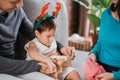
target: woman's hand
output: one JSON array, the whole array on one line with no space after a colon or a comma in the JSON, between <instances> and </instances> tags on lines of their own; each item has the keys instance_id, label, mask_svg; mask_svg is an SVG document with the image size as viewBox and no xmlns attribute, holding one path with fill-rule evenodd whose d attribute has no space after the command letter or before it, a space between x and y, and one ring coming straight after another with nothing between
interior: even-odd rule
<instances>
[{"instance_id":1,"label":"woman's hand","mask_svg":"<svg viewBox=\"0 0 120 80\"><path fill-rule=\"evenodd\" d=\"M105 72L107 73L98 74L100 75L95 76L96 80L114 80L114 76L113 73Z\"/></svg>"},{"instance_id":2,"label":"woman's hand","mask_svg":"<svg viewBox=\"0 0 120 80\"><path fill-rule=\"evenodd\" d=\"M70 57L70 59L74 59L75 57L75 48L73 47L66 46L64 47L60 49L62 50L60 50L63 55Z\"/></svg>"},{"instance_id":3,"label":"woman's hand","mask_svg":"<svg viewBox=\"0 0 120 80\"><path fill-rule=\"evenodd\" d=\"M96 55L92 53L91 54L87 56L86 61L92 60L90 61L96 61Z\"/></svg>"}]
</instances>

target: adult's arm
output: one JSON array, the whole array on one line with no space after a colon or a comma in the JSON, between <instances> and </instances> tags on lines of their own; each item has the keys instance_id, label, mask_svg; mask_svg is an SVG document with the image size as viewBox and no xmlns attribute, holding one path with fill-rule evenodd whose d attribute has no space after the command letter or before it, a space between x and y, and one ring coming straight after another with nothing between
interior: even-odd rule
<instances>
[{"instance_id":1,"label":"adult's arm","mask_svg":"<svg viewBox=\"0 0 120 80\"><path fill-rule=\"evenodd\" d=\"M99 54L100 49L100 45L99 40L98 40L94 47L90 52L91 53L95 54L97 57L98 52Z\"/></svg>"},{"instance_id":2,"label":"adult's arm","mask_svg":"<svg viewBox=\"0 0 120 80\"><path fill-rule=\"evenodd\" d=\"M40 71L41 66L35 61L28 61L20 60L16 60L5 58L0 56L0 73L3 73L13 75L19 75L27 73L36 71Z\"/></svg>"},{"instance_id":3,"label":"adult's arm","mask_svg":"<svg viewBox=\"0 0 120 80\"><path fill-rule=\"evenodd\" d=\"M34 26L32 23L27 17L25 13L21 7L22 20L20 27L20 31L22 35L26 38L30 40L34 38L33 34Z\"/></svg>"},{"instance_id":4,"label":"adult's arm","mask_svg":"<svg viewBox=\"0 0 120 80\"><path fill-rule=\"evenodd\" d=\"M105 10L102 14L101 19L100 23L101 21L100 26L100 31L98 35L98 39L96 44L92 50L90 52L95 54L96 55L99 53L101 45L100 47L100 41L99 41L101 37L100 34L101 36L101 32L103 35L102 30L103 32L102 28L103 30L103 26L101 26L102 22L103 22L105 17L106 17L106 11L108 10Z\"/></svg>"}]
</instances>

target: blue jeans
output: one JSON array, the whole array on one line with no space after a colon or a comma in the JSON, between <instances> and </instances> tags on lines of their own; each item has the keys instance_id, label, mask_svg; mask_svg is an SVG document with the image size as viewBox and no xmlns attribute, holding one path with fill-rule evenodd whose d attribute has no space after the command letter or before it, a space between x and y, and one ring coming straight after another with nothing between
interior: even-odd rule
<instances>
[{"instance_id":1,"label":"blue jeans","mask_svg":"<svg viewBox=\"0 0 120 80\"><path fill-rule=\"evenodd\" d=\"M56 80L46 75L39 72L32 72L30 73L24 74L22 75L14 76L6 74L0 74L0 80Z\"/></svg>"}]
</instances>

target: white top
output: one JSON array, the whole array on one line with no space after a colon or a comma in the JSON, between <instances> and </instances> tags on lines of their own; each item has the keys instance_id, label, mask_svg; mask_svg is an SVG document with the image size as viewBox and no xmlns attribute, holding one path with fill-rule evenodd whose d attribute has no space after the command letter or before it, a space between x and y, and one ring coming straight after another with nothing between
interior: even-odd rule
<instances>
[{"instance_id":1,"label":"white top","mask_svg":"<svg viewBox=\"0 0 120 80\"><path fill-rule=\"evenodd\" d=\"M53 42L52 42L50 47L48 47L43 44L39 42L37 38L34 38L32 41L33 42L34 42L37 48L38 52L39 52L45 55L52 51L52 50L56 50L57 48L56 40L54 38ZM24 46L26 51L27 51L27 56L26 60L33 60L29 57L28 53L28 49L29 45L31 41L30 40L30 42L29 42Z\"/></svg>"}]
</instances>

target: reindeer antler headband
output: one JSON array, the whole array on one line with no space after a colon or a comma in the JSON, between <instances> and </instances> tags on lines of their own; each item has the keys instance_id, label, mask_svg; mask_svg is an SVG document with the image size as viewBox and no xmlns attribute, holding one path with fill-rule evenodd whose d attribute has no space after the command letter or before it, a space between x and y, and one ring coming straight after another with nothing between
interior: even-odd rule
<instances>
[{"instance_id":1,"label":"reindeer antler headband","mask_svg":"<svg viewBox=\"0 0 120 80\"><path fill-rule=\"evenodd\" d=\"M62 7L60 2L56 2L56 10L53 11L52 14L47 14L49 13L45 11L48 9L48 8L50 4L50 2L49 2L42 7L40 15L37 17L35 21L36 21L35 25L35 29L39 29L38 28L41 23L42 22L46 19L54 18L57 17L59 10L60 12L61 7Z\"/></svg>"}]
</instances>

